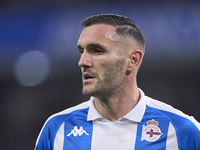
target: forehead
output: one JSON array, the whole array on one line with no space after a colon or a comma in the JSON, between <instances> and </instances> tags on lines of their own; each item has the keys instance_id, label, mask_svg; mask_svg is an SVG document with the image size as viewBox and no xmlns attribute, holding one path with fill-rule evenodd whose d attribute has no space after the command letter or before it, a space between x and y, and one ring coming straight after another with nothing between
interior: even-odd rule
<instances>
[{"instance_id":1,"label":"forehead","mask_svg":"<svg viewBox=\"0 0 200 150\"><path fill-rule=\"evenodd\" d=\"M116 33L116 27L110 25L104 24L95 24L97 25L92 25L84 28L80 36L78 43L81 44L86 43L84 42L94 43L99 41L95 41L97 40L101 40L105 42L106 41L116 41L113 38L113 37Z\"/></svg>"}]
</instances>

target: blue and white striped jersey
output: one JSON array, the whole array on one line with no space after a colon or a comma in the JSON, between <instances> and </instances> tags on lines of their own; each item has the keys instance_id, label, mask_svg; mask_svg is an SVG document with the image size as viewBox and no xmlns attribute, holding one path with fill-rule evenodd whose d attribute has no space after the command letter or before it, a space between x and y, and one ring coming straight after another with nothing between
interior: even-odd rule
<instances>
[{"instance_id":1,"label":"blue and white striped jersey","mask_svg":"<svg viewBox=\"0 0 200 150\"><path fill-rule=\"evenodd\" d=\"M61 112L51 116L44 125L37 139L35 150L143 150L147 149L158 150L200 150L200 124L192 117L188 116L180 111L162 102L153 99L144 95L144 93L140 90L141 97L137 105L125 116L114 122L109 121L104 118L98 113L93 104L93 97L88 101L71 108L69 108Z\"/></svg>"}]
</instances>

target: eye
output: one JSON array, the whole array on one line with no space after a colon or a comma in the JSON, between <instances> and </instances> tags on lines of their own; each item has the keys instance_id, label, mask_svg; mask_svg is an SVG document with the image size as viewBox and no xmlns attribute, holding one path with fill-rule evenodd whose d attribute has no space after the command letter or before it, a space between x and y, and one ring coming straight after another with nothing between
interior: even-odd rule
<instances>
[{"instance_id":1,"label":"eye","mask_svg":"<svg viewBox=\"0 0 200 150\"><path fill-rule=\"evenodd\" d=\"M78 52L79 50L79 54L83 54L84 50L85 49L79 49Z\"/></svg>"},{"instance_id":2,"label":"eye","mask_svg":"<svg viewBox=\"0 0 200 150\"><path fill-rule=\"evenodd\" d=\"M99 54L103 53L103 50L98 48L94 48L96 49L93 49L93 51L95 54Z\"/></svg>"}]
</instances>

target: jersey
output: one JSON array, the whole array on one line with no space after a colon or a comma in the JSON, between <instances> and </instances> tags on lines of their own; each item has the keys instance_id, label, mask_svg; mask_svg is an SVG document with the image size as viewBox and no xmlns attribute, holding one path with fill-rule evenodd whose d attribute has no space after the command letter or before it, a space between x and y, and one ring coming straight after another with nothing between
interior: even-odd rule
<instances>
[{"instance_id":1,"label":"jersey","mask_svg":"<svg viewBox=\"0 0 200 150\"><path fill-rule=\"evenodd\" d=\"M140 94L140 99L136 106L127 114L123 117L114 122L111 122L102 117L95 108L93 104L93 98L76 106L72 107L53 115L47 119L40 133L36 142L35 150L107 150L145 150L149 149L158 150L200 150L200 124L192 117L187 115L171 106L144 95L143 91L139 88Z\"/></svg>"}]
</instances>

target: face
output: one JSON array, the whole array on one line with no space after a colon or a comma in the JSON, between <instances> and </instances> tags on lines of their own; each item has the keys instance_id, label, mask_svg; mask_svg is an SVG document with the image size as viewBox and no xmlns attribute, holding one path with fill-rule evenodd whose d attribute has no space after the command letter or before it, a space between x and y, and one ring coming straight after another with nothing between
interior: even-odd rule
<instances>
[{"instance_id":1,"label":"face","mask_svg":"<svg viewBox=\"0 0 200 150\"><path fill-rule=\"evenodd\" d=\"M101 98L110 96L118 91L122 87L126 71L126 56L122 52L122 43L114 38L115 32L115 27L108 25L102 24L94 25L84 28L80 37L78 41L78 49L81 56L78 64L80 66L82 73L83 87L82 91L84 95L95 96L93 97Z\"/></svg>"}]
</instances>

